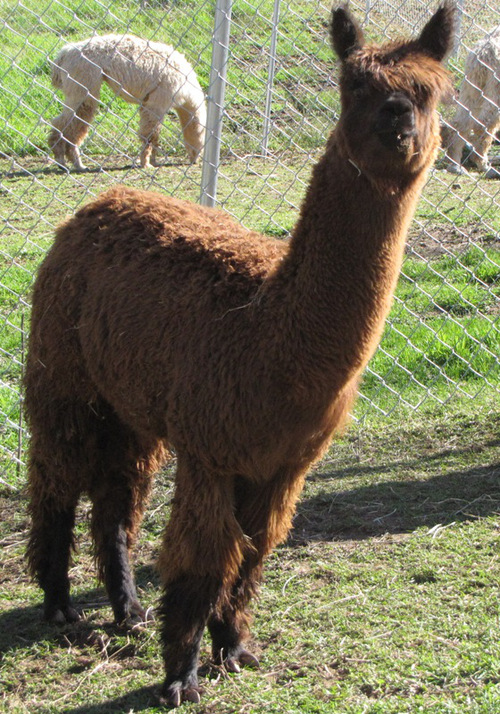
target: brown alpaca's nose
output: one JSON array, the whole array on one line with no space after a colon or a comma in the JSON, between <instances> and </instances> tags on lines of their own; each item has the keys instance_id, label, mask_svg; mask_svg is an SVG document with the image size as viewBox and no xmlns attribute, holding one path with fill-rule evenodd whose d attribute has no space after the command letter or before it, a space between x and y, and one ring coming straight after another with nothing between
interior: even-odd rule
<instances>
[{"instance_id":1,"label":"brown alpaca's nose","mask_svg":"<svg viewBox=\"0 0 500 714\"><path fill-rule=\"evenodd\" d=\"M415 123L414 108L412 102L403 94L399 93L395 93L388 98L380 108L375 124L375 131L384 144L392 147L397 146L405 140L415 134Z\"/></svg>"}]
</instances>

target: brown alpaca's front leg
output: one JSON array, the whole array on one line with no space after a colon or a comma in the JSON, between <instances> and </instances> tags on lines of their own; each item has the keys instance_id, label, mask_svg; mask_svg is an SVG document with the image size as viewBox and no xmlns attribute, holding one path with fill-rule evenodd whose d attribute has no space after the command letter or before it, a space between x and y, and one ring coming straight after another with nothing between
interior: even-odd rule
<instances>
[{"instance_id":1,"label":"brown alpaca's front leg","mask_svg":"<svg viewBox=\"0 0 500 714\"><path fill-rule=\"evenodd\" d=\"M270 483L259 486L241 478L236 482L236 516L246 537L251 541L252 548L248 550L239 572L239 576L232 589L231 596L218 612L211 616L208 625L212 640L212 651L215 662L224 664L228 670L238 672L241 666L259 667L259 660L245 648L245 642L248 637L250 617L247 606L258 591L261 578L264 559L277 544L285 539L290 527L297 500L303 485L303 473L296 474L283 470L277 474Z\"/></svg>"},{"instance_id":2,"label":"brown alpaca's front leg","mask_svg":"<svg viewBox=\"0 0 500 714\"><path fill-rule=\"evenodd\" d=\"M248 558L243 565L237 583L234 585L229 603L223 605L217 613L212 615L208 622L208 627L212 641L212 653L213 661L217 664L224 665L228 671L238 673L241 666L259 667L259 660L244 647L249 635L250 616L247 610L248 605L256 590L257 585L260 580L262 568L260 563L251 568Z\"/></svg>"},{"instance_id":3,"label":"brown alpaca's front leg","mask_svg":"<svg viewBox=\"0 0 500 714\"><path fill-rule=\"evenodd\" d=\"M201 689L198 684L198 663L200 644L208 617L221 589L221 581L215 577L199 577L186 575L178 578L167 585L160 603L159 613L162 624L161 637L166 676L162 689L162 695L169 706L177 707L184 701L200 702Z\"/></svg>"},{"instance_id":4,"label":"brown alpaca's front leg","mask_svg":"<svg viewBox=\"0 0 500 714\"><path fill-rule=\"evenodd\" d=\"M236 580L248 544L234 515L234 498L233 479L208 473L194 460L179 456L176 491L170 521L166 528L163 546L159 561L159 567L164 583L164 593L160 603L161 635L166 676L162 689L162 695L167 704L176 707L184 700L198 702L200 697L197 672L200 642L208 619L218 603L226 600Z\"/></svg>"}]
</instances>

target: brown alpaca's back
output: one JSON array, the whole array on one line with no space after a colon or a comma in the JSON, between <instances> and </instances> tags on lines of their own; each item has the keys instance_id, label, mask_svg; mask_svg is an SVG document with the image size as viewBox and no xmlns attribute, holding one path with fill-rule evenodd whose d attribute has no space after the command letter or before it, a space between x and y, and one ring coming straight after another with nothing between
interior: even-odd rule
<instances>
[{"instance_id":1,"label":"brown alpaca's back","mask_svg":"<svg viewBox=\"0 0 500 714\"><path fill-rule=\"evenodd\" d=\"M45 619L61 624L79 618L70 600L68 570L76 503L84 491L92 500L92 532L98 567L118 622L132 625L146 616L138 601L129 559L153 477L173 446L177 455L176 488L159 560L164 589L159 610L166 678L161 692L170 706L199 699L197 664L202 633L208 626L214 659L232 672L258 661L245 647L250 617L248 606L258 587L265 557L287 535L306 471L327 446L333 432L342 426L364 368L378 344L399 272L408 225L439 144L438 103L450 82L442 63L453 39L453 11L445 4L428 22L418 39L379 47L365 45L362 30L344 7L334 11L329 32L340 61L341 117L312 176L299 220L288 243L275 241L243 229L222 212L145 192L117 187L80 211L61 228L36 280L26 378L26 409L32 432L29 472L31 531L28 549L29 566L45 593Z\"/></svg>"},{"instance_id":2,"label":"brown alpaca's back","mask_svg":"<svg viewBox=\"0 0 500 714\"><path fill-rule=\"evenodd\" d=\"M253 301L258 302L260 285L281 260L287 244L262 237L239 226L224 213L146 192L138 192L121 187L106 193L59 229L56 242L41 270L34 293L33 331L27 381L51 380L57 372L57 391L85 400L105 398L125 423L154 439L168 437L171 405L181 394L193 391L198 395L191 414L184 398L184 428L199 442L201 451L214 447L205 441L211 436L204 411L212 411L222 389L229 393L236 377L248 398L218 409L223 414L227 408L233 432L240 421L245 432L238 441L245 442L252 397L260 386L254 382L254 369L249 369L249 382L245 385L244 364L254 364L272 348L272 330L266 329L264 344L258 342L264 325L257 321ZM220 453L220 459L227 464L228 453ZM49 362L52 369L41 368Z\"/></svg>"}]
</instances>

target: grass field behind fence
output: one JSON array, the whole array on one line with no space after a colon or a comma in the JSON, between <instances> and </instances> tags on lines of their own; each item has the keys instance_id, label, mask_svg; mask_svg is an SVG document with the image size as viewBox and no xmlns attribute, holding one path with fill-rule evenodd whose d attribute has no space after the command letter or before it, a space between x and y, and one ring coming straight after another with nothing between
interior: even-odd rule
<instances>
[{"instance_id":1,"label":"grass field behind fence","mask_svg":"<svg viewBox=\"0 0 500 714\"><path fill-rule=\"evenodd\" d=\"M170 4L150 2L143 11L137 3L120 0L106 0L102 3L91 0L80 2L75 12L56 2L41 5L33 0L28 0L20 6L11 2L0 2L0 28L3 20L0 66L3 111L6 121L0 123L0 150L8 156L39 155L47 151L47 134L51 118L59 111L50 82L50 62L65 42L85 39L95 33L130 33L172 45L182 52L196 68L201 85L206 89L209 83L213 21L213 8L210 2L202 0ZM299 145L302 150L318 148L326 126L325 111L339 105L333 92L322 91L318 96L318 89L329 89L333 62L329 45L325 41L326 8L306 0L295 0L291 9L283 5L277 51L279 58L273 102L273 131L268 148L284 151ZM226 151L240 154L258 150L263 135L263 111L267 76L273 0L262 0L255 4L242 1L234 4L231 31L231 57L228 68L226 131L231 139L224 142ZM123 156L137 153L137 107L116 99L104 84L101 95L103 110L93 124L86 147L87 155L101 154L117 147ZM168 146L169 155L183 155L184 149L176 120L167 120L163 132L163 145Z\"/></svg>"}]
</instances>

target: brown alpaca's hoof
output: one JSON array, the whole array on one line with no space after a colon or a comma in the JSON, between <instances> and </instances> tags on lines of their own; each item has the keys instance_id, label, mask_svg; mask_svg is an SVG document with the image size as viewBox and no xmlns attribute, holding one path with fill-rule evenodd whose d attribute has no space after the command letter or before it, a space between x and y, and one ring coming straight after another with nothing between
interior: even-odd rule
<instances>
[{"instance_id":1,"label":"brown alpaca's hoof","mask_svg":"<svg viewBox=\"0 0 500 714\"><path fill-rule=\"evenodd\" d=\"M129 608L128 612L115 616L115 623L120 629L129 630L137 630L141 628L154 620L153 611L150 607L145 611L136 600Z\"/></svg>"},{"instance_id":2,"label":"brown alpaca's hoof","mask_svg":"<svg viewBox=\"0 0 500 714\"><path fill-rule=\"evenodd\" d=\"M165 683L160 698L160 703L170 708L177 708L185 701L199 704L201 700L202 689L196 685L183 686L182 681L176 680L167 685L166 681Z\"/></svg>"},{"instance_id":3,"label":"brown alpaca's hoof","mask_svg":"<svg viewBox=\"0 0 500 714\"><path fill-rule=\"evenodd\" d=\"M71 606L67 606L63 608L58 608L50 613L45 613L45 620L51 624L61 626L69 623L73 623L78 621L82 619L80 614Z\"/></svg>"},{"instance_id":4,"label":"brown alpaca's hoof","mask_svg":"<svg viewBox=\"0 0 500 714\"><path fill-rule=\"evenodd\" d=\"M260 665L259 660L253 654L243 648L236 656L228 656L224 663L225 667L228 672L240 673L242 667L249 667L259 669Z\"/></svg>"}]
</instances>

